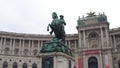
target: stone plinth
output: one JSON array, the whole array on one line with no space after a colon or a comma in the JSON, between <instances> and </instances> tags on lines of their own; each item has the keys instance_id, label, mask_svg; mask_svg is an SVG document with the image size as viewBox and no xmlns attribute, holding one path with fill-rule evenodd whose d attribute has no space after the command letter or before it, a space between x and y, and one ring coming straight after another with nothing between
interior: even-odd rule
<instances>
[{"instance_id":1,"label":"stone plinth","mask_svg":"<svg viewBox=\"0 0 120 68\"><path fill-rule=\"evenodd\" d=\"M41 68L73 68L74 64L74 62L75 60L70 56L64 53L60 52L53 52L51 53L43 53L39 54L40 60L40 62Z\"/></svg>"},{"instance_id":2,"label":"stone plinth","mask_svg":"<svg viewBox=\"0 0 120 68\"><path fill-rule=\"evenodd\" d=\"M63 43L59 40L55 38L54 37L52 41L43 43L42 49L41 49L39 57L40 57L41 65L40 63L41 67L42 68L73 68L74 60L72 57L72 55L71 51L68 47L63 44L65 43Z\"/></svg>"}]
</instances>

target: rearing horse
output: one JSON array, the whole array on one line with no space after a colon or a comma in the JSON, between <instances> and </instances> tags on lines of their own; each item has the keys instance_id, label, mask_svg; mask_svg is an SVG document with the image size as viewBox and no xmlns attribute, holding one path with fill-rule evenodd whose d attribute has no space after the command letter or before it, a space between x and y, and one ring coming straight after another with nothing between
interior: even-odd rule
<instances>
[{"instance_id":1,"label":"rearing horse","mask_svg":"<svg viewBox=\"0 0 120 68\"><path fill-rule=\"evenodd\" d=\"M58 18L57 14L54 12L53 11L52 16L53 20L52 20L51 24L48 25L47 30L48 32L49 30L49 26L51 29L50 33L52 36L53 31L55 35L55 39L56 38L60 40L64 43L65 43L65 31L62 29L64 29L62 24Z\"/></svg>"}]
</instances>

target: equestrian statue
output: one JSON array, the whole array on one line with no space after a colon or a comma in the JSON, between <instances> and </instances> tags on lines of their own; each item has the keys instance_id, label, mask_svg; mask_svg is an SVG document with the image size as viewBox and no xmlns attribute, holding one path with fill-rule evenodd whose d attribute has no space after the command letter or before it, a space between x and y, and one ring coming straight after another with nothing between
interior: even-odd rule
<instances>
[{"instance_id":1,"label":"equestrian statue","mask_svg":"<svg viewBox=\"0 0 120 68\"><path fill-rule=\"evenodd\" d=\"M49 25L48 23L47 30L48 32L49 30L49 26L51 29L50 34L51 36L54 32L55 36L56 37L53 37L57 39L63 43L65 43L65 37L66 33L65 35L64 25L66 25L66 24L64 20L64 16L62 15L60 15L60 19L59 20L57 15L56 12L53 12L52 15L53 20L52 21Z\"/></svg>"}]
</instances>

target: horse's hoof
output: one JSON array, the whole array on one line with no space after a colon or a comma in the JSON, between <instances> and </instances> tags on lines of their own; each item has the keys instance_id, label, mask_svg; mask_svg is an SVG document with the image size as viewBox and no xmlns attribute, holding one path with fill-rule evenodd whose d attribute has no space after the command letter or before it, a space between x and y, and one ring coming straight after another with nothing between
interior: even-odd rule
<instances>
[{"instance_id":1,"label":"horse's hoof","mask_svg":"<svg viewBox=\"0 0 120 68\"><path fill-rule=\"evenodd\" d=\"M50 32L50 35L52 35L52 32Z\"/></svg>"}]
</instances>

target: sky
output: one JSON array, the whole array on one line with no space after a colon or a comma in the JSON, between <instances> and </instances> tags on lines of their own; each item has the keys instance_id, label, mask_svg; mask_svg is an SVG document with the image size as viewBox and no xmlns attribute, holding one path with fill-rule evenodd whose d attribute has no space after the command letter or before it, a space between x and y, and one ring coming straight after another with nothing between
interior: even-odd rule
<instances>
[{"instance_id":1,"label":"sky","mask_svg":"<svg viewBox=\"0 0 120 68\"><path fill-rule=\"evenodd\" d=\"M47 32L47 26L52 20L52 12L55 12L59 15L64 15L64 18L66 22L65 30L67 34L72 34L77 33L77 28L76 30L78 16L82 17L82 15L85 15L91 11L96 12L97 15L100 11L101 13L103 12L107 15L108 21L110 24L110 29L120 27L120 21L119 23L120 13L120 1L118 0L0 0L0 31L14 32L17 33L35 34L49 34L49 32Z\"/></svg>"}]
</instances>

